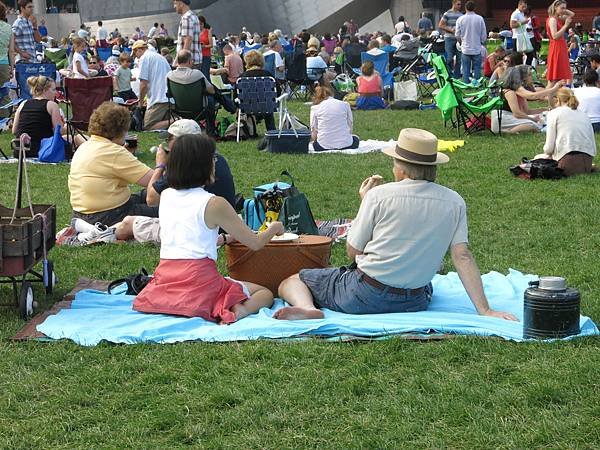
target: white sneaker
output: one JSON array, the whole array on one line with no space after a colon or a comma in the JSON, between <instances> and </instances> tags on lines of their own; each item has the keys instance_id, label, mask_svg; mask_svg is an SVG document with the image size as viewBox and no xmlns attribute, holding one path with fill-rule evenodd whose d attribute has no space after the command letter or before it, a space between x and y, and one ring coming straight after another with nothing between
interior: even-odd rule
<instances>
[{"instance_id":1,"label":"white sneaker","mask_svg":"<svg viewBox=\"0 0 600 450\"><path fill-rule=\"evenodd\" d=\"M71 222L71 227L73 227L77 233L86 233L91 231L97 227L98 223L95 226L89 223L84 220L77 218L73 218Z\"/></svg>"},{"instance_id":2,"label":"white sneaker","mask_svg":"<svg viewBox=\"0 0 600 450\"><path fill-rule=\"evenodd\" d=\"M110 243L116 241L116 235L115 233L116 229L112 227L107 227L99 223L97 223L90 231L77 234L77 239L85 245L88 245L101 242Z\"/></svg>"}]
</instances>

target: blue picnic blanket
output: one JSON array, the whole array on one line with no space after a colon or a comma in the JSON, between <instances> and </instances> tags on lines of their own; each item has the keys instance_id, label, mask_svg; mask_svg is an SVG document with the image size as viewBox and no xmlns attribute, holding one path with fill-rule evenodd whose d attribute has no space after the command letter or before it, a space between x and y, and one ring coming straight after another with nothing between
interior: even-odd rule
<instances>
[{"instance_id":1,"label":"blue picnic blanket","mask_svg":"<svg viewBox=\"0 0 600 450\"><path fill-rule=\"evenodd\" d=\"M372 315L351 315L325 310L325 318L317 320L285 321L274 319L272 314L286 303L278 299L270 309L264 308L257 313L228 326L220 326L199 318L186 318L164 315L139 313L131 309L133 296L123 295L124 287L111 295L101 291L87 290L77 293L70 309L64 309L48 318L36 328L50 339L70 339L81 345L92 346L104 340L115 343L170 343L193 340L216 342L264 339L286 339L304 336L334 337L347 335L370 338L377 338L406 333L447 333L463 335L494 336L516 341L523 341L522 323L477 315L456 273L436 275L432 282L435 292L428 310L414 313L395 313ZM485 291L492 308L510 312L523 319L523 293L529 282L538 277L511 270L507 276L493 271L482 277ZM580 316L581 336L598 335L600 331L589 317Z\"/></svg>"}]
</instances>

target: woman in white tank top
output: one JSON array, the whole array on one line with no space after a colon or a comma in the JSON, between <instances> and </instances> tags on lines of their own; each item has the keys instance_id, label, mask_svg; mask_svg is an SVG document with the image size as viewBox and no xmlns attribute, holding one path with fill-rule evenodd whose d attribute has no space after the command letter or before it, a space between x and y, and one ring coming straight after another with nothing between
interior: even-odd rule
<instances>
[{"instance_id":1,"label":"woman in white tank top","mask_svg":"<svg viewBox=\"0 0 600 450\"><path fill-rule=\"evenodd\" d=\"M220 323L232 323L273 303L273 293L266 288L249 282L242 282L223 277L217 270L217 243L219 227L230 233L223 238L226 244L229 235L253 250L259 250L277 234L283 233L284 229L280 222L273 223L266 232L257 235L245 225L225 199L206 192L203 186L214 181L215 145L213 140L203 135L186 135L178 138L171 151L167 173L167 180L170 187L162 193L159 210L161 245L160 262L154 273L154 278L135 299L132 309L147 313L157 313L199 317Z\"/></svg>"}]
</instances>

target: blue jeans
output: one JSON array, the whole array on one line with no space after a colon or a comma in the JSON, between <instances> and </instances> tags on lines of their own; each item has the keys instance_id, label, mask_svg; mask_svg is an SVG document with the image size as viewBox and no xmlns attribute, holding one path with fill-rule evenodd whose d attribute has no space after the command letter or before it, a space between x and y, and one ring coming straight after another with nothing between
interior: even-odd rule
<instances>
[{"instance_id":1,"label":"blue jeans","mask_svg":"<svg viewBox=\"0 0 600 450\"><path fill-rule=\"evenodd\" d=\"M457 39L452 37L445 37L444 39L446 59L447 64L449 67L451 76L454 78L460 78L460 56L461 54L456 47ZM452 61L456 55L456 61L454 62Z\"/></svg>"},{"instance_id":2,"label":"blue jeans","mask_svg":"<svg viewBox=\"0 0 600 450\"><path fill-rule=\"evenodd\" d=\"M461 54L462 72L462 78L465 83L469 83L471 73L475 74L474 75L474 79L477 80L481 77L481 54L473 55L467 55L463 53Z\"/></svg>"},{"instance_id":3,"label":"blue jeans","mask_svg":"<svg viewBox=\"0 0 600 450\"><path fill-rule=\"evenodd\" d=\"M204 75L209 82L210 80L210 76L211 60L211 56L203 56L201 63L201 70Z\"/></svg>"},{"instance_id":4,"label":"blue jeans","mask_svg":"<svg viewBox=\"0 0 600 450\"><path fill-rule=\"evenodd\" d=\"M431 283L425 286L417 293L409 291L402 293L390 292L390 288L379 289L369 284L363 279L363 275L356 270L345 267L338 268L312 269L302 269L299 274L300 280L305 283L311 292L315 306L349 314L375 314L399 312L414 312L426 310L429 304L433 291Z\"/></svg>"}]
</instances>

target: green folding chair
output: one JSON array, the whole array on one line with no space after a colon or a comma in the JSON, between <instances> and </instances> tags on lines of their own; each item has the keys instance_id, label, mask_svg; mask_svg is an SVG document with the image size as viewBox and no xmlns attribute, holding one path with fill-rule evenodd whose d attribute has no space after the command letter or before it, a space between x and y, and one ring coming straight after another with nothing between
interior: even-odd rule
<instances>
[{"instance_id":1,"label":"green folding chair","mask_svg":"<svg viewBox=\"0 0 600 450\"><path fill-rule=\"evenodd\" d=\"M436 103L442 114L445 127L449 121L460 136L462 129L466 135L488 129L493 135L491 128L486 125L487 115L495 111L498 116L498 120L501 126L501 112L504 100L502 96L488 97L483 103L480 97L477 102L471 102L455 89L452 82L445 84L435 96Z\"/></svg>"},{"instance_id":2,"label":"green folding chair","mask_svg":"<svg viewBox=\"0 0 600 450\"><path fill-rule=\"evenodd\" d=\"M57 70L65 69L68 65L68 60L67 53L66 49L45 49L44 54L45 58L49 60L56 65Z\"/></svg>"}]
</instances>

